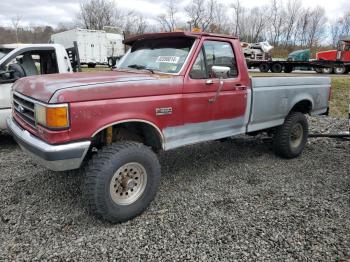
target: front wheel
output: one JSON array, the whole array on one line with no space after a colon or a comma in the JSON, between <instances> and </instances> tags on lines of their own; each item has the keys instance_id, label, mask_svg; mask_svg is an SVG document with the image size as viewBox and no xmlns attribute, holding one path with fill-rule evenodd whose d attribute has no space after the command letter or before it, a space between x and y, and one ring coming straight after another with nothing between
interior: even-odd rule
<instances>
[{"instance_id":1,"label":"front wheel","mask_svg":"<svg viewBox=\"0 0 350 262\"><path fill-rule=\"evenodd\" d=\"M299 112L291 112L286 118L284 123L282 126L278 127L274 136L273 143L274 150L276 154L282 157L287 158L295 158L301 154L306 144L308 136L308 123L305 115Z\"/></svg>"},{"instance_id":2,"label":"front wheel","mask_svg":"<svg viewBox=\"0 0 350 262\"><path fill-rule=\"evenodd\" d=\"M316 68L314 69L316 73L320 74L324 72L323 71L322 68Z\"/></svg>"},{"instance_id":3,"label":"front wheel","mask_svg":"<svg viewBox=\"0 0 350 262\"><path fill-rule=\"evenodd\" d=\"M270 68L269 64L265 63L263 63L259 65L259 68L260 72L264 72L265 73L269 72Z\"/></svg>"},{"instance_id":4,"label":"front wheel","mask_svg":"<svg viewBox=\"0 0 350 262\"><path fill-rule=\"evenodd\" d=\"M127 221L142 213L148 206L155 196L160 179L160 165L156 155L147 147L139 143L131 142L119 142L105 148L94 157L87 167L86 172L86 186L84 192L89 210L94 214L110 222L115 223Z\"/></svg>"}]
</instances>

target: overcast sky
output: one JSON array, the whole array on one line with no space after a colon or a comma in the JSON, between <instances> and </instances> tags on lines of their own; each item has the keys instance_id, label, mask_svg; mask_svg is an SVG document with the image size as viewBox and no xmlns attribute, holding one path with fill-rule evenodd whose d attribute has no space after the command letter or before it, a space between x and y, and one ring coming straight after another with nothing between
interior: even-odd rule
<instances>
[{"instance_id":1,"label":"overcast sky","mask_svg":"<svg viewBox=\"0 0 350 262\"><path fill-rule=\"evenodd\" d=\"M55 26L60 23L71 23L75 21L76 15L79 11L79 1L73 0L35 0L31 1L25 0L0 0L0 26L11 26L11 18L19 15L22 19L21 26L32 25L46 25ZM115 1L119 7L134 10L143 14L145 17L150 18L155 17L165 11L161 0L156 1L148 0L115 0ZM342 15L345 10L350 10L350 0L304 0L302 5L311 7L318 5L324 7L330 20L334 20ZM241 0L245 7L250 7L263 5L270 2L270 0ZM184 7L189 1L188 0L177 0L177 3ZM227 4L233 1L227 0L220 0L218 1Z\"/></svg>"}]
</instances>

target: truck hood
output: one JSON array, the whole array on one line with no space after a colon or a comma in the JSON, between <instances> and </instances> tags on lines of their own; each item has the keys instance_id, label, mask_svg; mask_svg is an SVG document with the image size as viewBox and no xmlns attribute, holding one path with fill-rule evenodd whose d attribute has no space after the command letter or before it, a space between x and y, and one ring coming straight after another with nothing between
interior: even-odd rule
<instances>
[{"instance_id":1,"label":"truck hood","mask_svg":"<svg viewBox=\"0 0 350 262\"><path fill-rule=\"evenodd\" d=\"M162 85L166 85L178 77L170 75L145 73L144 71L137 72L133 71L109 71L109 72L62 74L58 74L35 76L20 79L13 85L13 90L36 100L47 103L56 103L77 102L97 100L143 96L147 96L155 93L159 95L163 93L155 87ZM153 85L153 89L149 88Z\"/></svg>"}]
</instances>

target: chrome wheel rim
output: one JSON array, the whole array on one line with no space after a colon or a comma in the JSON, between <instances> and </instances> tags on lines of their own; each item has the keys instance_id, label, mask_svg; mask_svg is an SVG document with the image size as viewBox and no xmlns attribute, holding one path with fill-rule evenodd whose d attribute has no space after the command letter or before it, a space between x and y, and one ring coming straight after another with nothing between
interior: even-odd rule
<instances>
[{"instance_id":1,"label":"chrome wheel rim","mask_svg":"<svg viewBox=\"0 0 350 262\"><path fill-rule=\"evenodd\" d=\"M294 125L291 131L290 141L293 148L297 148L301 144L303 136L303 128L301 124L299 123L295 125Z\"/></svg>"},{"instance_id":2,"label":"chrome wheel rim","mask_svg":"<svg viewBox=\"0 0 350 262\"><path fill-rule=\"evenodd\" d=\"M129 205L135 202L143 193L146 187L147 181L147 173L145 169L141 164L134 162L125 164L118 169L113 176L110 183L110 194L112 199L116 204L121 205Z\"/></svg>"},{"instance_id":3,"label":"chrome wheel rim","mask_svg":"<svg viewBox=\"0 0 350 262\"><path fill-rule=\"evenodd\" d=\"M329 74L332 72L332 68L324 68L323 71L324 73Z\"/></svg>"},{"instance_id":4,"label":"chrome wheel rim","mask_svg":"<svg viewBox=\"0 0 350 262\"><path fill-rule=\"evenodd\" d=\"M341 67L336 67L334 70L336 74L343 74L345 72L345 68Z\"/></svg>"}]
</instances>

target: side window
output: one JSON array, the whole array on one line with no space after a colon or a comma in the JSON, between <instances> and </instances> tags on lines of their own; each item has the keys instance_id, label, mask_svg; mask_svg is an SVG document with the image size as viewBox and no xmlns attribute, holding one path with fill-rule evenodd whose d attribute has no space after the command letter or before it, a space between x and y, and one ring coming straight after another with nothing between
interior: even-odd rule
<instances>
[{"instance_id":1,"label":"side window","mask_svg":"<svg viewBox=\"0 0 350 262\"><path fill-rule=\"evenodd\" d=\"M51 50L49 51L40 51L40 70L41 74L50 74L59 73L57 62L57 59L55 51Z\"/></svg>"},{"instance_id":2,"label":"side window","mask_svg":"<svg viewBox=\"0 0 350 262\"><path fill-rule=\"evenodd\" d=\"M204 48L206 56L206 60L208 68L208 72L211 72L212 65L213 66L225 66L231 68L229 76L232 78L237 77L238 73L237 66L232 47L229 43L225 42L213 41L205 41L204 44ZM210 77L212 77L211 73L210 73Z\"/></svg>"},{"instance_id":3,"label":"side window","mask_svg":"<svg viewBox=\"0 0 350 262\"><path fill-rule=\"evenodd\" d=\"M11 82L13 82L20 78L28 76L36 75L40 74L40 56L33 54L29 52L25 52L21 54L20 54L15 57L14 57L8 62L2 68L5 72L1 74L2 81Z\"/></svg>"},{"instance_id":4,"label":"side window","mask_svg":"<svg viewBox=\"0 0 350 262\"><path fill-rule=\"evenodd\" d=\"M18 77L20 78L20 77L36 75L40 74L40 57L37 55L32 54L29 52L25 52L27 53L20 54L7 64L7 68L8 70L12 70L16 72Z\"/></svg>"},{"instance_id":5,"label":"side window","mask_svg":"<svg viewBox=\"0 0 350 262\"><path fill-rule=\"evenodd\" d=\"M0 76L0 81L13 82L22 77L44 74L51 74L59 72L58 67L56 55L54 50L37 50L33 51L29 51L19 54L12 58L5 64L0 68L1 73Z\"/></svg>"},{"instance_id":6,"label":"side window","mask_svg":"<svg viewBox=\"0 0 350 262\"><path fill-rule=\"evenodd\" d=\"M40 51L30 52L25 52L17 56L13 59L6 65L6 69L14 71L17 73L17 79L25 76L30 76L44 74L49 74L58 73L57 59L56 56L55 51L50 50L48 51L44 51Z\"/></svg>"},{"instance_id":7,"label":"side window","mask_svg":"<svg viewBox=\"0 0 350 262\"><path fill-rule=\"evenodd\" d=\"M207 78L207 74L205 62L204 57L204 52L202 48L200 52L198 55L194 64L193 65L191 70L189 74L192 79L205 79Z\"/></svg>"}]
</instances>

